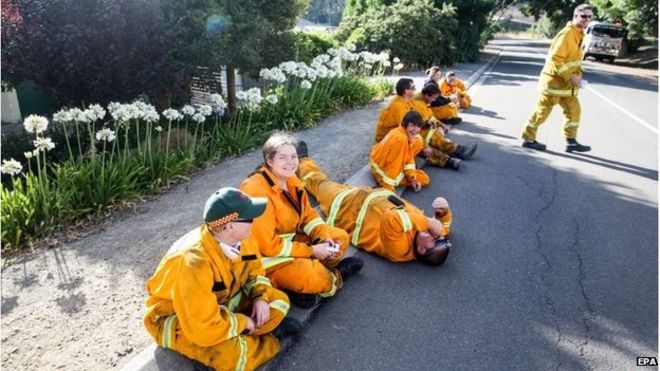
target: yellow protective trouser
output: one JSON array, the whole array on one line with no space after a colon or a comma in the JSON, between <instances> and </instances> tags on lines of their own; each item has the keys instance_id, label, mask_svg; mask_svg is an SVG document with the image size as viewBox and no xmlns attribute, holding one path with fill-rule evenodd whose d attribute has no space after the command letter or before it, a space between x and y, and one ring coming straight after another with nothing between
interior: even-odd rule
<instances>
[{"instance_id":1,"label":"yellow protective trouser","mask_svg":"<svg viewBox=\"0 0 660 371\"><path fill-rule=\"evenodd\" d=\"M281 291L274 289L269 301L270 311L270 319L253 335L239 335L218 344L205 347L191 342L182 332L180 325L175 316L170 316L160 321L159 330L159 340L163 333L172 333L175 337L172 349L192 359L196 360L217 370L253 370L274 357L280 349L280 342L270 333L280 324L287 313L290 305L288 297ZM236 311L251 316L252 301L239 290L240 299ZM164 346L160 341L159 345Z\"/></svg>"},{"instance_id":2,"label":"yellow protective trouser","mask_svg":"<svg viewBox=\"0 0 660 371\"><path fill-rule=\"evenodd\" d=\"M458 95L460 95L460 108L462 109L466 109L470 107L471 105L471 98L467 93L463 92L462 92Z\"/></svg>"},{"instance_id":3,"label":"yellow protective trouser","mask_svg":"<svg viewBox=\"0 0 660 371\"><path fill-rule=\"evenodd\" d=\"M336 290L342 287L343 283L342 277L338 271L332 268L339 262L347 250L349 243L349 236L344 230L334 227L329 227L331 237L335 242L340 244L340 255L334 258L321 261L313 258L290 258L282 264L269 267L267 263L263 264L267 272L267 276L274 287L287 290L298 293L311 294L318 294L324 297L334 296ZM297 241L310 243L310 237L304 234L298 233L293 239Z\"/></svg>"},{"instance_id":4,"label":"yellow protective trouser","mask_svg":"<svg viewBox=\"0 0 660 371\"><path fill-rule=\"evenodd\" d=\"M454 103L450 103L442 106L431 107L432 112L434 117L439 120L454 118L458 117L459 115L458 107Z\"/></svg>"},{"instance_id":5,"label":"yellow protective trouser","mask_svg":"<svg viewBox=\"0 0 660 371\"><path fill-rule=\"evenodd\" d=\"M550 114L554 106L558 104L561 106L565 118L565 122L563 128L563 134L566 139L575 139L577 135L577 130L579 126L581 110L578 98L575 96L556 96L540 94L533 113L530 117L522 134L522 138L529 141L536 141L536 134L539 126L545 122Z\"/></svg>"},{"instance_id":6,"label":"yellow protective trouser","mask_svg":"<svg viewBox=\"0 0 660 371\"><path fill-rule=\"evenodd\" d=\"M424 141L422 144L417 141L413 142L413 147L416 151L419 146L429 145L432 149L432 153L430 157L426 158L427 162L438 167L444 167L450 156L456 152L458 145L445 137L441 129L434 129L430 127L421 130L419 134Z\"/></svg>"},{"instance_id":7,"label":"yellow protective trouser","mask_svg":"<svg viewBox=\"0 0 660 371\"><path fill-rule=\"evenodd\" d=\"M371 172L378 186L391 191L394 190L395 186L385 181L379 171L375 168L373 162L370 166ZM413 173L416 180L419 182L422 187L427 187L430 183L430 179L427 173L422 170L418 169L408 170L406 171L408 174ZM412 185L407 176L403 176L403 177L397 186L407 187Z\"/></svg>"}]
</instances>

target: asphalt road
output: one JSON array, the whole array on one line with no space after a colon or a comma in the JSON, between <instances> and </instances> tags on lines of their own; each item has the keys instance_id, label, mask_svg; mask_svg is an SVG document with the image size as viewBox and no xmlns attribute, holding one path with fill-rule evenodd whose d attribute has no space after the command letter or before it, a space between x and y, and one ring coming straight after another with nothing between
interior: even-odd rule
<instances>
[{"instance_id":1,"label":"asphalt road","mask_svg":"<svg viewBox=\"0 0 660 371\"><path fill-rule=\"evenodd\" d=\"M583 113L578 139L594 148L587 154L566 154L561 133L562 114L558 106L539 132L538 140L548 145L548 152L540 153L521 148L520 132L535 103L537 80L548 44L510 40L498 42L503 48L500 61L473 90L474 107L464 113L465 124L454 129L449 137L459 142L479 141L478 155L459 172L430 168L432 186L417 194L406 193L405 197L427 210L436 194L447 196L454 212L454 247L446 264L435 269L418 263L397 264L360 252L366 263L362 273L349 281L340 293L316 312L297 344L279 360L276 369L293 370L634 370L637 356L658 356L658 104L657 78L640 77L638 71L592 62L585 64L587 87L580 95Z\"/></svg>"}]
</instances>

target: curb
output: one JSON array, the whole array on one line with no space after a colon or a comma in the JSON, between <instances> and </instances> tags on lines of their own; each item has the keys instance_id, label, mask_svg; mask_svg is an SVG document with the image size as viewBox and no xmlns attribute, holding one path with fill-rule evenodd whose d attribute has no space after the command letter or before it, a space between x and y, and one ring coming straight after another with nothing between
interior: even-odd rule
<instances>
[{"instance_id":1,"label":"curb","mask_svg":"<svg viewBox=\"0 0 660 371\"><path fill-rule=\"evenodd\" d=\"M158 347L154 342L140 352L121 368L122 371L162 371L166 370L189 371L212 370L206 366L196 361L189 359L178 353ZM488 70L498 63L503 47L490 45L492 49L497 49L496 53L482 66L474 72L466 81L469 89ZM348 179L345 183L360 186L375 187L377 185L370 173L369 165L365 165ZM313 313L323 304L321 303L310 309L301 309L292 305L288 315L299 320L305 325L311 320ZM281 350L277 356L258 369L262 371L275 370L278 360L295 344L294 340L288 338L281 342ZM345 257L354 256L358 250L352 244L346 252ZM401 197L404 192L404 188L396 188L395 192ZM419 160L417 164L420 169L423 164L424 160Z\"/></svg>"}]
</instances>

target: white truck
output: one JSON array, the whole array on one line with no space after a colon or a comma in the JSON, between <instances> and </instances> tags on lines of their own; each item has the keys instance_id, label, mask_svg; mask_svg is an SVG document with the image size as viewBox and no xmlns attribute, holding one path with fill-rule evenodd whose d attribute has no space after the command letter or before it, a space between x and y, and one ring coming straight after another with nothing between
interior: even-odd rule
<instances>
[{"instance_id":1,"label":"white truck","mask_svg":"<svg viewBox=\"0 0 660 371\"><path fill-rule=\"evenodd\" d=\"M583 43L584 59L590 56L598 60L607 59L611 64L615 58L623 56L627 31L624 26L603 22L594 21L589 23L585 33L585 37Z\"/></svg>"}]
</instances>

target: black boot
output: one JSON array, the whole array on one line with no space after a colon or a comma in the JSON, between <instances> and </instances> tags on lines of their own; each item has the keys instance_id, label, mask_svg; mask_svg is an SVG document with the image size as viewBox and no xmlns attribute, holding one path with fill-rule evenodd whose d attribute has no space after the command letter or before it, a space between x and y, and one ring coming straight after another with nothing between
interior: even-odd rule
<instances>
[{"instance_id":1,"label":"black boot","mask_svg":"<svg viewBox=\"0 0 660 371\"><path fill-rule=\"evenodd\" d=\"M449 168L458 171L462 162L460 159L452 157L449 157L445 165L446 168Z\"/></svg>"},{"instance_id":2,"label":"black boot","mask_svg":"<svg viewBox=\"0 0 660 371\"><path fill-rule=\"evenodd\" d=\"M455 118L448 118L440 120L441 121L446 124L455 125L457 125L461 123L462 122L462 118L458 117L453 117Z\"/></svg>"},{"instance_id":3,"label":"black boot","mask_svg":"<svg viewBox=\"0 0 660 371\"><path fill-rule=\"evenodd\" d=\"M522 145L522 147L528 148L540 151L545 151L546 149L546 145L543 144L534 140L535 141L529 141L525 140Z\"/></svg>"},{"instance_id":4,"label":"black boot","mask_svg":"<svg viewBox=\"0 0 660 371\"><path fill-rule=\"evenodd\" d=\"M308 148L306 142L302 140L299 140L296 146L296 149L299 160L300 159L307 157L309 157L308 150Z\"/></svg>"},{"instance_id":5,"label":"black boot","mask_svg":"<svg viewBox=\"0 0 660 371\"><path fill-rule=\"evenodd\" d=\"M473 157L476 151L477 147L477 143L476 142L471 146L459 145L456 151L453 155L463 160L468 160Z\"/></svg>"},{"instance_id":6,"label":"black boot","mask_svg":"<svg viewBox=\"0 0 660 371\"><path fill-rule=\"evenodd\" d=\"M591 146L583 145L579 143L574 139L567 139L566 153L567 152L587 152L591 150Z\"/></svg>"},{"instance_id":7,"label":"black boot","mask_svg":"<svg viewBox=\"0 0 660 371\"><path fill-rule=\"evenodd\" d=\"M363 262L362 259L355 257L348 257L341 260L336 267L336 268L341 274L343 280L346 281L347 278L361 270L363 266Z\"/></svg>"},{"instance_id":8,"label":"black boot","mask_svg":"<svg viewBox=\"0 0 660 371\"><path fill-rule=\"evenodd\" d=\"M280 341L286 338L295 336L299 335L302 331L302 324L299 320L289 317L285 317L277 328L272 332L275 337Z\"/></svg>"},{"instance_id":9,"label":"black boot","mask_svg":"<svg viewBox=\"0 0 660 371\"><path fill-rule=\"evenodd\" d=\"M308 309L313 307L317 305L319 301L318 295L314 294L308 294L298 293L287 291L286 293L289 298L291 303L299 307L304 309Z\"/></svg>"}]
</instances>

